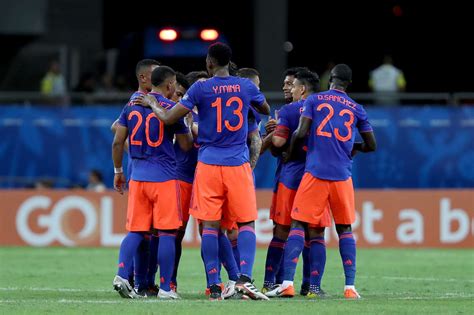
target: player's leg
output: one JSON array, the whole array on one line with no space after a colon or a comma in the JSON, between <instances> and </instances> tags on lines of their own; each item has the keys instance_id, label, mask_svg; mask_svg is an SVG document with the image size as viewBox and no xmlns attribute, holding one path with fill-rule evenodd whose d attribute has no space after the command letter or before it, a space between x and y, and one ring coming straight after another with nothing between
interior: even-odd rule
<instances>
[{"instance_id":1,"label":"player's leg","mask_svg":"<svg viewBox=\"0 0 474 315\"><path fill-rule=\"evenodd\" d=\"M252 274L256 251L255 221L258 217L256 203L256 198L254 184L251 169L248 162L240 166L222 168L223 174L223 178L227 193L227 206L230 217L236 219L239 229L237 244L240 255L240 270L241 274L236 285L236 290L240 293L247 295L253 299L267 299L267 297L258 290L252 283Z\"/></svg>"},{"instance_id":2,"label":"player's leg","mask_svg":"<svg viewBox=\"0 0 474 315\"><path fill-rule=\"evenodd\" d=\"M158 294L159 288L156 284L155 278L158 270L158 252L159 242L158 231L152 230L149 246L149 258L148 262L147 283L147 294L155 296Z\"/></svg>"},{"instance_id":3,"label":"player's leg","mask_svg":"<svg viewBox=\"0 0 474 315\"><path fill-rule=\"evenodd\" d=\"M222 209L225 194L222 179L222 166L209 165L198 162L195 175L192 204L190 208L190 214L201 221L203 226L201 248L205 269L208 279L210 293L209 300L222 300L222 289L219 285L219 268L220 264L219 255L219 243L218 238L220 227L220 220L222 216Z\"/></svg>"},{"instance_id":4,"label":"player's leg","mask_svg":"<svg viewBox=\"0 0 474 315\"><path fill-rule=\"evenodd\" d=\"M147 279L149 256L149 248L151 235L148 233L144 234L144 239L139 246L136 253L134 257L134 265L135 273L134 271L135 285L135 290L140 294L147 297Z\"/></svg>"},{"instance_id":5,"label":"player's leg","mask_svg":"<svg viewBox=\"0 0 474 315\"><path fill-rule=\"evenodd\" d=\"M353 299L361 298L355 288L356 260L356 243L352 233L352 229L351 225L355 222L355 210L354 191L351 177L347 181L331 182L329 202L336 226L336 230L339 237L339 249L345 276L345 285L344 294L346 298Z\"/></svg>"},{"instance_id":6,"label":"player's leg","mask_svg":"<svg viewBox=\"0 0 474 315\"><path fill-rule=\"evenodd\" d=\"M317 224L322 216L327 205L327 201L329 192L327 184L315 178L307 172L303 177L294 200L293 209L291 213L292 222L290 231L284 252L284 280L281 286L267 293L267 296L272 297L280 296L285 297L294 297L294 288L293 281L299 257L304 248L305 240L305 231L307 224Z\"/></svg>"},{"instance_id":7,"label":"player's leg","mask_svg":"<svg viewBox=\"0 0 474 315\"><path fill-rule=\"evenodd\" d=\"M284 266L282 260L285 244L289 233L291 221L291 211L296 191L290 189L281 183L279 183L273 196L271 208L271 217L275 225L273 231L273 237L268 248L265 266L264 286L261 292L265 293L274 289L274 284L281 284L283 278ZM280 279L276 279L278 274Z\"/></svg>"},{"instance_id":8,"label":"player's leg","mask_svg":"<svg viewBox=\"0 0 474 315\"><path fill-rule=\"evenodd\" d=\"M238 238L238 228L230 230L227 230L227 236L229 240L231 243L233 253L236 264L239 271L240 273L240 268L239 264L240 260L240 254L238 250L237 242Z\"/></svg>"},{"instance_id":9,"label":"player's leg","mask_svg":"<svg viewBox=\"0 0 474 315\"><path fill-rule=\"evenodd\" d=\"M155 183L148 183L150 199L154 199L153 218L153 227L158 230L159 241L158 252L158 260L160 276L160 288L158 294L158 298L167 299L176 299L180 297L171 288L171 278L173 273L176 247L176 230L182 225L181 216L181 210L179 207L179 186L175 180Z\"/></svg>"},{"instance_id":10,"label":"player's leg","mask_svg":"<svg viewBox=\"0 0 474 315\"><path fill-rule=\"evenodd\" d=\"M325 292L321 288L321 281L324 273L326 261L326 249L324 236L325 228L323 227L316 227L312 226L309 227L310 249L309 257L310 263L310 285L308 294L306 296L309 298L325 297Z\"/></svg>"},{"instance_id":11,"label":"player's leg","mask_svg":"<svg viewBox=\"0 0 474 315\"><path fill-rule=\"evenodd\" d=\"M181 207L182 219L183 225L177 230L176 243L176 249L175 264L172 279L172 289L177 290L177 276L179 264L182 252L182 241L184 237L188 220L189 220L189 209L192 192L192 184L182 181L178 181L180 190L180 195L181 199L180 202Z\"/></svg>"},{"instance_id":12,"label":"player's leg","mask_svg":"<svg viewBox=\"0 0 474 315\"><path fill-rule=\"evenodd\" d=\"M305 233L305 242L302 254L303 261L302 276L302 282L300 290L300 295L305 296L309 293L310 285L310 274L311 270L310 261L310 242L309 233Z\"/></svg>"},{"instance_id":13,"label":"player's leg","mask_svg":"<svg viewBox=\"0 0 474 315\"><path fill-rule=\"evenodd\" d=\"M126 227L129 232L122 242L119 253L119 257L118 270L113 282L114 289L124 298L136 298L140 297L128 281L129 271L133 263L133 259L139 247L145 239L145 235L149 229L152 223L152 205L146 197L143 188L143 182L137 182L130 179L129 186L129 193L127 211L127 222Z\"/></svg>"}]
</instances>

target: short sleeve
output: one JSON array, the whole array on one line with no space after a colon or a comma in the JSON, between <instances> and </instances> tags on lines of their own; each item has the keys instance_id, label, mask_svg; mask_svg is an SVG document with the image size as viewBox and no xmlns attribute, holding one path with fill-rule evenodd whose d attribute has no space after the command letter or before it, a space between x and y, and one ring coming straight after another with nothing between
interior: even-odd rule
<instances>
[{"instance_id":1,"label":"short sleeve","mask_svg":"<svg viewBox=\"0 0 474 315\"><path fill-rule=\"evenodd\" d=\"M359 107L357 113L356 111L357 121L357 128L360 133L368 132L372 132L373 130L372 126L371 125L368 120L368 116L366 112L362 106L360 107Z\"/></svg>"},{"instance_id":2,"label":"short sleeve","mask_svg":"<svg viewBox=\"0 0 474 315\"><path fill-rule=\"evenodd\" d=\"M265 98L263 94L250 80L246 80L248 89L248 93L250 98L250 101L251 105L259 107L264 104L265 100Z\"/></svg>"},{"instance_id":3,"label":"short sleeve","mask_svg":"<svg viewBox=\"0 0 474 315\"><path fill-rule=\"evenodd\" d=\"M183 106L190 110L191 110L199 103L199 99L201 87L201 82L196 82L190 87L179 103Z\"/></svg>"},{"instance_id":4,"label":"short sleeve","mask_svg":"<svg viewBox=\"0 0 474 315\"><path fill-rule=\"evenodd\" d=\"M307 98L303 105L303 109L302 116L308 118L312 120L313 118L313 99L314 98L311 97Z\"/></svg>"},{"instance_id":5,"label":"short sleeve","mask_svg":"<svg viewBox=\"0 0 474 315\"><path fill-rule=\"evenodd\" d=\"M126 127L128 126L127 115L127 111L128 105L126 105L123 109L118 119L118 123L122 126Z\"/></svg>"}]
</instances>

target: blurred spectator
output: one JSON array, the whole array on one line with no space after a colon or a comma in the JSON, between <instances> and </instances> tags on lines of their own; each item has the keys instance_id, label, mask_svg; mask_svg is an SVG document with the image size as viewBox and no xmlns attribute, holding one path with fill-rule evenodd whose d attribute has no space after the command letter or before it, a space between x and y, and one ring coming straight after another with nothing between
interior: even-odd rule
<instances>
[{"instance_id":1,"label":"blurred spectator","mask_svg":"<svg viewBox=\"0 0 474 315\"><path fill-rule=\"evenodd\" d=\"M96 88L96 80L92 72L87 72L82 75L80 80L78 84L74 90L76 92L80 92L91 93L95 92Z\"/></svg>"},{"instance_id":2,"label":"blurred spectator","mask_svg":"<svg viewBox=\"0 0 474 315\"><path fill-rule=\"evenodd\" d=\"M106 73L101 77L101 81L98 88L96 92L105 93L110 93L117 92L118 90L114 85L112 76L110 74Z\"/></svg>"},{"instance_id":3,"label":"blurred spectator","mask_svg":"<svg viewBox=\"0 0 474 315\"><path fill-rule=\"evenodd\" d=\"M87 186L87 190L98 192L103 192L106 190L106 186L103 182L103 178L101 173L97 170L91 170L89 176L89 181Z\"/></svg>"},{"instance_id":4,"label":"blurred spectator","mask_svg":"<svg viewBox=\"0 0 474 315\"><path fill-rule=\"evenodd\" d=\"M50 65L50 67L48 71L43 78L41 82L41 93L46 96L57 97L66 95L66 86L64 77L61 73L59 63L57 60L53 60Z\"/></svg>"},{"instance_id":5,"label":"blurred spectator","mask_svg":"<svg viewBox=\"0 0 474 315\"><path fill-rule=\"evenodd\" d=\"M35 182L34 187L34 188L38 190L47 189L52 189L54 185L54 183L52 180L48 179L42 179Z\"/></svg>"},{"instance_id":6,"label":"blurred spectator","mask_svg":"<svg viewBox=\"0 0 474 315\"><path fill-rule=\"evenodd\" d=\"M331 62L328 62L326 69L323 73L320 78L320 91L324 91L329 90L329 83L330 73L335 64L333 61L329 61Z\"/></svg>"},{"instance_id":7,"label":"blurred spectator","mask_svg":"<svg viewBox=\"0 0 474 315\"><path fill-rule=\"evenodd\" d=\"M394 66L393 63L392 57L387 55L384 58L383 64L370 73L369 86L376 94L375 103L382 105L395 105L399 103L399 99L397 93L405 90L406 82L402 71Z\"/></svg>"}]
</instances>

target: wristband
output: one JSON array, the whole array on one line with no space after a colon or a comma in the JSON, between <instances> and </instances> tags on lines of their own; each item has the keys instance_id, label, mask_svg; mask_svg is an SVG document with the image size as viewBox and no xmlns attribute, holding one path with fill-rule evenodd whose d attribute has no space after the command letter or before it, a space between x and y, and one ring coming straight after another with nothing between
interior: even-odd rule
<instances>
[{"instance_id":1,"label":"wristband","mask_svg":"<svg viewBox=\"0 0 474 315\"><path fill-rule=\"evenodd\" d=\"M114 173L117 174L123 173L123 167L119 167L119 168L114 167Z\"/></svg>"}]
</instances>

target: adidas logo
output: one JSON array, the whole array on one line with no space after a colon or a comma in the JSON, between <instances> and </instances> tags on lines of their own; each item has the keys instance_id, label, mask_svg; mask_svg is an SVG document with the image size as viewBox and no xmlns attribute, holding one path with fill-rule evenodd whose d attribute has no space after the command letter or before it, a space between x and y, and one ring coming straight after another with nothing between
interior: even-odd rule
<instances>
[{"instance_id":1,"label":"adidas logo","mask_svg":"<svg viewBox=\"0 0 474 315\"><path fill-rule=\"evenodd\" d=\"M164 277L160 277L160 283L164 283Z\"/></svg>"},{"instance_id":2,"label":"adidas logo","mask_svg":"<svg viewBox=\"0 0 474 315\"><path fill-rule=\"evenodd\" d=\"M247 264L245 260L243 260L240 262L240 266L245 265Z\"/></svg>"},{"instance_id":3,"label":"adidas logo","mask_svg":"<svg viewBox=\"0 0 474 315\"><path fill-rule=\"evenodd\" d=\"M352 265L352 261L350 259L346 259L348 260L344 261L344 265L348 265L351 266Z\"/></svg>"},{"instance_id":4,"label":"adidas logo","mask_svg":"<svg viewBox=\"0 0 474 315\"><path fill-rule=\"evenodd\" d=\"M311 274L313 276L318 276L319 274L320 273L316 270L314 271L312 271Z\"/></svg>"},{"instance_id":5,"label":"adidas logo","mask_svg":"<svg viewBox=\"0 0 474 315\"><path fill-rule=\"evenodd\" d=\"M296 258L292 259L292 263L293 261L296 265L298 263L299 259L297 256Z\"/></svg>"},{"instance_id":6,"label":"adidas logo","mask_svg":"<svg viewBox=\"0 0 474 315\"><path fill-rule=\"evenodd\" d=\"M269 266L265 269L268 271L273 271L273 270L272 266Z\"/></svg>"},{"instance_id":7,"label":"adidas logo","mask_svg":"<svg viewBox=\"0 0 474 315\"><path fill-rule=\"evenodd\" d=\"M296 213L299 213L299 209L298 208L294 208L292 211Z\"/></svg>"},{"instance_id":8,"label":"adidas logo","mask_svg":"<svg viewBox=\"0 0 474 315\"><path fill-rule=\"evenodd\" d=\"M122 262L118 264L118 268L124 268L125 267L123 262Z\"/></svg>"}]
</instances>

